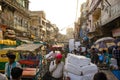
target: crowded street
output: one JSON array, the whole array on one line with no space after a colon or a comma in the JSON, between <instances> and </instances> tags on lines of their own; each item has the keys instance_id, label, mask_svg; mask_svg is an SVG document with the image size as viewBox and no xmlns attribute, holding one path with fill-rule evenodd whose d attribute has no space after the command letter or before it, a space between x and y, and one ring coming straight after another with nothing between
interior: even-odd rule
<instances>
[{"instance_id":1,"label":"crowded street","mask_svg":"<svg viewBox=\"0 0 120 80\"><path fill-rule=\"evenodd\" d=\"M0 0L0 80L120 80L120 0Z\"/></svg>"}]
</instances>

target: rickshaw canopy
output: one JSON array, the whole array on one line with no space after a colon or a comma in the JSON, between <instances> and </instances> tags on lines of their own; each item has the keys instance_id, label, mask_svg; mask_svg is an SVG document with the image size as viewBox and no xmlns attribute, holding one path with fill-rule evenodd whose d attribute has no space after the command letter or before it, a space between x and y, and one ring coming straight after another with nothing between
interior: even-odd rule
<instances>
[{"instance_id":1,"label":"rickshaw canopy","mask_svg":"<svg viewBox=\"0 0 120 80\"><path fill-rule=\"evenodd\" d=\"M31 51L31 52L36 50L40 48L41 48L42 44L23 44L15 48L16 50L21 51Z\"/></svg>"},{"instance_id":2,"label":"rickshaw canopy","mask_svg":"<svg viewBox=\"0 0 120 80\"><path fill-rule=\"evenodd\" d=\"M36 51L36 50L41 48L42 44L23 44L15 48L10 49L12 48L9 48L9 50L14 51L26 51L31 52Z\"/></svg>"}]
</instances>

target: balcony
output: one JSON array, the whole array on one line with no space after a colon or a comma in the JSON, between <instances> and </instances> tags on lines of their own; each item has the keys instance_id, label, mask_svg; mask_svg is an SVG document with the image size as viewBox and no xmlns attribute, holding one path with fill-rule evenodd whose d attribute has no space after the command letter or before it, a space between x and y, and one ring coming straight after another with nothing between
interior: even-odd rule
<instances>
[{"instance_id":1,"label":"balcony","mask_svg":"<svg viewBox=\"0 0 120 80\"><path fill-rule=\"evenodd\" d=\"M17 2L18 1L12 0L0 0L1 3L1 1L6 3L7 4L8 4L13 7L17 10L24 14L27 13L28 15L28 11L27 8L24 7Z\"/></svg>"}]
</instances>

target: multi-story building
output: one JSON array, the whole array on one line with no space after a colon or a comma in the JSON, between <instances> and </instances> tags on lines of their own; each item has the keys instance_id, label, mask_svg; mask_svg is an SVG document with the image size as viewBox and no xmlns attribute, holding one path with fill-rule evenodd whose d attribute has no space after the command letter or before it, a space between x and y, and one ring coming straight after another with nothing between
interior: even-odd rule
<instances>
[{"instance_id":1,"label":"multi-story building","mask_svg":"<svg viewBox=\"0 0 120 80\"><path fill-rule=\"evenodd\" d=\"M74 36L74 29L72 27L68 27L66 30L67 35L66 36L68 40L72 38L73 40Z\"/></svg>"},{"instance_id":2,"label":"multi-story building","mask_svg":"<svg viewBox=\"0 0 120 80\"><path fill-rule=\"evenodd\" d=\"M46 26L47 27L46 30L47 34L47 38L46 38L48 42L51 42L54 40L55 35L54 37L55 33L54 32L54 25L49 21L47 21ZM51 41L51 40L52 40L52 41Z\"/></svg>"},{"instance_id":3,"label":"multi-story building","mask_svg":"<svg viewBox=\"0 0 120 80\"><path fill-rule=\"evenodd\" d=\"M120 27L119 29L120 25L120 7L119 9L120 5L120 0L88 0L88 11L89 9L88 14L88 20L86 20L90 23L88 23L88 27L87 27L89 30L88 36L92 38L94 39L92 41L94 42L97 38L109 36L112 37L119 37L120 35Z\"/></svg>"},{"instance_id":4,"label":"multi-story building","mask_svg":"<svg viewBox=\"0 0 120 80\"><path fill-rule=\"evenodd\" d=\"M58 27L56 26L56 24L52 24L52 26L51 26L50 36L47 35L47 40L49 40L50 42L54 43L54 42L58 41L59 39L58 40L59 30ZM50 39L50 40L49 40Z\"/></svg>"},{"instance_id":5,"label":"multi-story building","mask_svg":"<svg viewBox=\"0 0 120 80\"><path fill-rule=\"evenodd\" d=\"M120 0L108 0L104 1L103 3L101 3L103 7L102 6L101 17L101 30L104 36L105 36L120 37Z\"/></svg>"},{"instance_id":6,"label":"multi-story building","mask_svg":"<svg viewBox=\"0 0 120 80\"><path fill-rule=\"evenodd\" d=\"M52 41L54 41L57 36L56 36L58 32L59 31L57 26L54 24L53 24L48 20L46 18L44 11L31 11L30 18L31 16L30 25L31 23L30 30L31 34L34 36L35 40L37 40L41 41L39 40L47 42Z\"/></svg>"},{"instance_id":7,"label":"multi-story building","mask_svg":"<svg viewBox=\"0 0 120 80\"><path fill-rule=\"evenodd\" d=\"M79 32L80 34L80 19L78 19L78 21L74 23L74 38L75 40L79 40L80 36Z\"/></svg>"},{"instance_id":8,"label":"multi-story building","mask_svg":"<svg viewBox=\"0 0 120 80\"><path fill-rule=\"evenodd\" d=\"M32 35L33 35L36 40L43 40L41 41L45 40L46 36L46 21L47 23L46 17L44 11L31 11L30 16L31 18L30 23L31 27L30 25L30 31Z\"/></svg>"},{"instance_id":9,"label":"multi-story building","mask_svg":"<svg viewBox=\"0 0 120 80\"><path fill-rule=\"evenodd\" d=\"M1 9L0 14L0 27L3 33L3 37L6 38L11 38L12 36L12 39L16 37L21 37L28 38L29 34L28 30L29 26L29 18L30 20L29 15L28 9L29 5L29 0L0 0L0 5Z\"/></svg>"},{"instance_id":10,"label":"multi-story building","mask_svg":"<svg viewBox=\"0 0 120 80\"><path fill-rule=\"evenodd\" d=\"M78 20L75 24L75 39L78 40L85 42L87 41L88 43L87 35L88 31L87 24L88 26L87 21L88 15L87 17L88 9L86 6L87 6L87 2L84 3L81 5L81 11L80 9L81 15L80 13L80 18L78 18Z\"/></svg>"}]
</instances>

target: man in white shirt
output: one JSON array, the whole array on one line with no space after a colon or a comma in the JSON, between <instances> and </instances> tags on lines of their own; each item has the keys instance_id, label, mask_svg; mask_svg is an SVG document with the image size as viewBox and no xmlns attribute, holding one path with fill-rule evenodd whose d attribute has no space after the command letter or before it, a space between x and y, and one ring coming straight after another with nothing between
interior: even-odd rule
<instances>
[{"instance_id":1,"label":"man in white shirt","mask_svg":"<svg viewBox=\"0 0 120 80\"><path fill-rule=\"evenodd\" d=\"M60 61L62 60L62 55L63 54L59 53L57 55L56 53L55 60L53 62L52 60L50 64L49 71L50 71L52 76L52 80L62 80L64 67L64 62Z\"/></svg>"}]
</instances>

